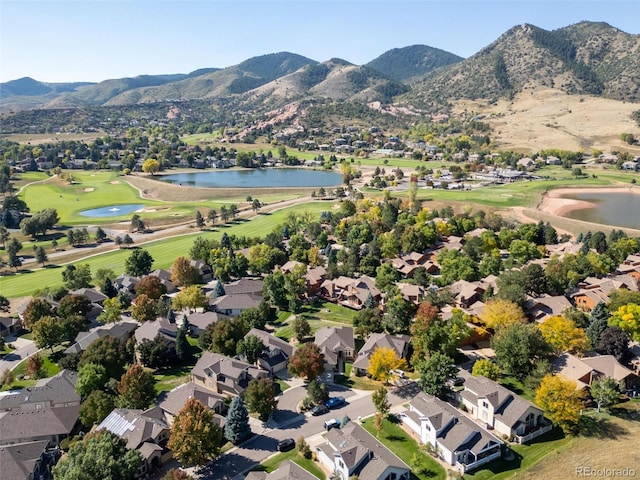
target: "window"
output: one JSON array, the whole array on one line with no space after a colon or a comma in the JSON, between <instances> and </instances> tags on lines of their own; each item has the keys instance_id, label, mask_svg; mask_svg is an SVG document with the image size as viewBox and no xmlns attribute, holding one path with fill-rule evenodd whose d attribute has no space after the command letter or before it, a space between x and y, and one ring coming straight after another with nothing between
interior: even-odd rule
<instances>
[{"instance_id":1,"label":"window","mask_svg":"<svg viewBox=\"0 0 640 480\"><path fill-rule=\"evenodd\" d=\"M485 401L482 402L482 407L484 408L488 408L488 403Z\"/></svg>"}]
</instances>

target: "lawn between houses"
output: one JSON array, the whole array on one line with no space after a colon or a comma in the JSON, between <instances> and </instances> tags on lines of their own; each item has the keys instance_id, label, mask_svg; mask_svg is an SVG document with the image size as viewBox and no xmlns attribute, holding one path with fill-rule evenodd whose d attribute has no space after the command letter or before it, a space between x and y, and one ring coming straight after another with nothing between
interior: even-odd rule
<instances>
[{"instance_id":1,"label":"lawn between houses","mask_svg":"<svg viewBox=\"0 0 640 480\"><path fill-rule=\"evenodd\" d=\"M332 208L328 203L318 201L284 208L272 213L258 215L249 220L226 225L220 225L212 231L199 231L163 240L154 241L140 246L149 252L154 259L153 268L170 268L174 260L179 256L187 256L195 238L201 236L220 240L224 232L238 236L257 237L263 237L274 229L276 225L283 222L289 212L299 212L308 211L314 215L319 215L322 211ZM8 298L20 297L30 295L37 289L43 286L54 286L62 283L61 273L63 269L54 265L32 271L24 270L19 274L0 278L0 291ZM93 273L102 268L109 268L118 274L124 272L125 261L131 254L131 249L121 249L70 262L75 265L88 263Z\"/></svg>"}]
</instances>

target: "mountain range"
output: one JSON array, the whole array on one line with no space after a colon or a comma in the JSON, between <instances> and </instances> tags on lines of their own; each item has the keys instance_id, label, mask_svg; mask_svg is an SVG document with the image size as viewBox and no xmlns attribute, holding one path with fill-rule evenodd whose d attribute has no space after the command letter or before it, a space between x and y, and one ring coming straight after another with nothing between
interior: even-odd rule
<instances>
[{"instance_id":1,"label":"mountain range","mask_svg":"<svg viewBox=\"0 0 640 480\"><path fill-rule=\"evenodd\" d=\"M109 80L98 83L44 83L28 77L0 84L0 110L7 112L28 109L131 105L204 99L222 102L234 101L239 107L261 110L277 108L296 101L311 100L395 103L419 108L440 107L455 99L482 99L493 100L512 97L521 92L538 88L556 88L570 94L592 95L632 102L640 102L640 36L626 33L605 23L583 22L551 31L527 24L513 27L489 45L467 59L421 44L390 50L364 65L356 65L336 57L320 62L289 52L282 52L252 58L229 68L205 68L187 74L151 75Z\"/></svg>"}]
</instances>

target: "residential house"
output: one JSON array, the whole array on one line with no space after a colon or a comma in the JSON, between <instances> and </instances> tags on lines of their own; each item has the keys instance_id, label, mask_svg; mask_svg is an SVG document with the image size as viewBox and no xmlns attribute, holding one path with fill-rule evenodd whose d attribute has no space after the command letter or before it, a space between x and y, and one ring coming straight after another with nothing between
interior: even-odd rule
<instances>
[{"instance_id":1,"label":"residential house","mask_svg":"<svg viewBox=\"0 0 640 480\"><path fill-rule=\"evenodd\" d=\"M594 380L599 380L605 377L610 377L617 381L620 386L621 391L635 397L640 390L640 378L636 373L622 365L611 355L601 355L579 358L570 354L566 353L555 358L552 362L552 367L555 373L570 379L576 382L578 390L588 389Z\"/></svg>"},{"instance_id":2,"label":"residential house","mask_svg":"<svg viewBox=\"0 0 640 480\"><path fill-rule=\"evenodd\" d=\"M172 323L167 318L158 318L157 320L144 322L134 333L137 345L139 345L145 340L153 341L157 336L161 336L165 340L167 351L167 356L175 356L176 352L176 344L177 328L176 324Z\"/></svg>"},{"instance_id":3,"label":"residential house","mask_svg":"<svg viewBox=\"0 0 640 480\"><path fill-rule=\"evenodd\" d=\"M330 301L336 302L348 307L356 309L360 309L364 307L369 297L373 300L374 304L379 304L382 299L382 294L375 284L375 279L364 275L357 279L342 276L332 280L326 280L321 284L320 294Z\"/></svg>"},{"instance_id":4,"label":"residential house","mask_svg":"<svg viewBox=\"0 0 640 480\"><path fill-rule=\"evenodd\" d=\"M368 480L409 480L411 475L411 468L394 454L379 441L358 424L350 422L340 429L335 428L326 433L326 443L316 447L316 454L319 462L331 472L336 472L342 480L347 480L354 476Z\"/></svg>"},{"instance_id":5,"label":"residential house","mask_svg":"<svg viewBox=\"0 0 640 480\"><path fill-rule=\"evenodd\" d=\"M51 469L57 462L60 456L61 451L58 449L52 449L48 448L48 441L44 440L0 446L0 480L49 480L52 478Z\"/></svg>"},{"instance_id":6,"label":"residential house","mask_svg":"<svg viewBox=\"0 0 640 480\"><path fill-rule=\"evenodd\" d=\"M601 301L607 304L610 300L609 295L613 290L622 289L628 289L634 291L638 291L638 284L632 276L626 275L603 278L602 279L590 277L586 278L583 282L578 285L579 289L571 294L570 297L574 302L576 306L584 311L590 311Z\"/></svg>"},{"instance_id":7,"label":"residential house","mask_svg":"<svg viewBox=\"0 0 640 480\"><path fill-rule=\"evenodd\" d=\"M268 372L248 363L219 354L207 351L203 353L191 372L191 381L208 389L219 394L236 396L244 394L250 380L256 378L264 378L268 377Z\"/></svg>"},{"instance_id":8,"label":"residential house","mask_svg":"<svg viewBox=\"0 0 640 480\"><path fill-rule=\"evenodd\" d=\"M226 396L216 393L204 387L193 382L188 382L175 388L168 392L162 392L156 402L157 406L163 411L165 421L171 426L175 418L189 399L194 398L198 400L205 406L213 411L218 424L222 427L224 423L224 419L221 415L225 413L227 409L225 402Z\"/></svg>"},{"instance_id":9,"label":"residential house","mask_svg":"<svg viewBox=\"0 0 640 480\"><path fill-rule=\"evenodd\" d=\"M309 267L305 276L306 281L307 285L307 295L310 297L318 295L322 284L324 282L326 274L326 269L320 265L316 267Z\"/></svg>"},{"instance_id":10,"label":"residential house","mask_svg":"<svg viewBox=\"0 0 640 480\"><path fill-rule=\"evenodd\" d=\"M135 287L140 281L138 277L133 276L125 274L123 274L113 279L113 284L116 289L119 293L126 293L132 297L136 295Z\"/></svg>"},{"instance_id":11,"label":"residential house","mask_svg":"<svg viewBox=\"0 0 640 480\"><path fill-rule=\"evenodd\" d=\"M72 432L78 419L80 404L80 397L75 390L77 373L67 370L63 370L53 377L40 380L32 387L28 387L21 390L12 390L0 393L0 445L7 445L37 441L46 441L49 446L57 446L61 440Z\"/></svg>"},{"instance_id":12,"label":"residential house","mask_svg":"<svg viewBox=\"0 0 640 480\"><path fill-rule=\"evenodd\" d=\"M410 401L408 410L401 414L401 418L404 425L419 438L421 443L428 445L437 452L439 458L464 473L474 469L493 460L501 457L503 442L494 435L474 422L449 404L435 397L421 392Z\"/></svg>"},{"instance_id":13,"label":"residential house","mask_svg":"<svg viewBox=\"0 0 640 480\"><path fill-rule=\"evenodd\" d=\"M412 252L407 254L401 255L392 259L392 264L401 275L406 278L413 277L414 271L420 267L424 267L428 274L437 274L439 270L438 266L433 263L426 254L416 252Z\"/></svg>"},{"instance_id":14,"label":"residential house","mask_svg":"<svg viewBox=\"0 0 640 480\"><path fill-rule=\"evenodd\" d=\"M250 293L235 293L233 294L227 294L210 300L210 307L216 312L225 315L235 317L239 316L244 311L250 308L255 308L259 307L263 299L262 294Z\"/></svg>"},{"instance_id":15,"label":"residential house","mask_svg":"<svg viewBox=\"0 0 640 480\"><path fill-rule=\"evenodd\" d=\"M213 271L211 267L202 260L191 260L190 265L198 270L198 272L203 282L207 282L213 278Z\"/></svg>"},{"instance_id":16,"label":"residential house","mask_svg":"<svg viewBox=\"0 0 640 480\"><path fill-rule=\"evenodd\" d=\"M366 375L369 367L369 360L374 351L378 348L389 348L396 352L397 356L401 358L406 358L408 351L410 339L409 335L392 335L384 333L372 333L369 337L358 353L353 363L353 370L356 375Z\"/></svg>"},{"instance_id":17,"label":"residential house","mask_svg":"<svg viewBox=\"0 0 640 480\"><path fill-rule=\"evenodd\" d=\"M499 384L482 376L469 376L465 379L464 390L457 393L457 398L466 408L473 418L504 436L511 438L518 443L525 443L551 430L553 426L543 417L543 411L531 402L522 398Z\"/></svg>"},{"instance_id":18,"label":"residential house","mask_svg":"<svg viewBox=\"0 0 640 480\"><path fill-rule=\"evenodd\" d=\"M426 291L424 287L420 285L416 285L402 282L397 282L396 285L402 296L405 300L414 304L419 305L424 297Z\"/></svg>"},{"instance_id":19,"label":"residential house","mask_svg":"<svg viewBox=\"0 0 640 480\"><path fill-rule=\"evenodd\" d=\"M326 326L321 328L316 332L315 339L315 343L323 354L325 363L329 367L335 372L341 373L345 371L345 362L353 360L355 352L355 342L353 332L353 328L344 326L336 327L330 327Z\"/></svg>"},{"instance_id":20,"label":"residential house","mask_svg":"<svg viewBox=\"0 0 640 480\"><path fill-rule=\"evenodd\" d=\"M253 294L261 296L262 294L264 282L261 278L247 278L245 277L238 280L228 283L224 285L225 295L245 294Z\"/></svg>"},{"instance_id":21,"label":"residential house","mask_svg":"<svg viewBox=\"0 0 640 480\"><path fill-rule=\"evenodd\" d=\"M287 368L289 360L295 352L295 347L289 343L263 330L252 328L247 334L244 339L252 335L258 337L265 346L265 349L258 359L258 363L260 367L268 371L271 375Z\"/></svg>"},{"instance_id":22,"label":"residential house","mask_svg":"<svg viewBox=\"0 0 640 480\"><path fill-rule=\"evenodd\" d=\"M171 279L171 271L164 269L156 269L149 274L149 276L154 276L158 278L161 284L165 286L167 294L171 294L176 292L177 288Z\"/></svg>"},{"instance_id":23,"label":"residential house","mask_svg":"<svg viewBox=\"0 0 640 480\"><path fill-rule=\"evenodd\" d=\"M525 307L525 313L534 321L541 323L550 317L560 315L567 309L573 306L565 296L553 296L545 294L535 298L532 297L528 298Z\"/></svg>"},{"instance_id":24,"label":"residential house","mask_svg":"<svg viewBox=\"0 0 640 480\"><path fill-rule=\"evenodd\" d=\"M209 311L203 312L193 312L182 318L186 323L187 328L191 336L196 337L211 324L216 323L221 320L225 320L231 318L228 316L220 313Z\"/></svg>"},{"instance_id":25,"label":"residential house","mask_svg":"<svg viewBox=\"0 0 640 480\"><path fill-rule=\"evenodd\" d=\"M22 321L19 317L9 316L0 316L0 338L9 336L17 334L22 328Z\"/></svg>"},{"instance_id":26,"label":"residential house","mask_svg":"<svg viewBox=\"0 0 640 480\"><path fill-rule=\"evenodd\" d=\"M126 441L126 447L130 450L137 450L141 457L141 463L137 477L143 476L158 470L164 462L172 458L172 453L166 447L170 432L170 427L164 419L163 411L157 407L146 410L116 408L95 428L99 431L105 429Z\"/></svg>"},{"instance_id":27,"label":"residential house","mask_svg":"<svg viewBox=\"0 0 640 480\"><path fill-rule=\"evenodd\" d=\"M317 477L306 470L296 463L290 460L286 460L281 463L277 469L270 473L263 471L254 471L250 472L245 476L245 480L318 480Z\"/></svg>"},{"instance_id":28,"label":"residential house","mask_svg":"<svg viewBox=\"0 0 640 480\"><path fill-rule=\"evenodd\" d=\"M463 308L468 308L474 303L482 300L484 294L488 288L488 285L482 282L471 282L464 280L458 280L450 286L450 291L454 294L456 306Z\"/></svg>"},{"instance_id":29,"label":"residential house","mask_svg":"<svg viewBox=\"0 0 640 480\"><path fill-rule=\"evenodd\" d=\"M74 343L64 351L65 355L83 352L92 343L96 340L105 336L111 336L117 338L123 345L140 324L131 319L127 319L114 323L100 325L91 329L87 332L79 332L75 339Z\"/></svg>"}]
</instances>

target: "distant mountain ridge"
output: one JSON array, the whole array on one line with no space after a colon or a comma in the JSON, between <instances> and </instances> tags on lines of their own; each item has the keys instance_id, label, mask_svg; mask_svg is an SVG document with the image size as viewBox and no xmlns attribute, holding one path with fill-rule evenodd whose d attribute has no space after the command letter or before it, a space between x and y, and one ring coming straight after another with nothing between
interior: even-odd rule
<instances>
[{"instance_id":1,"label":"distant mountain ridge","mask_svg":"<svg viewBox=\"0 0 640 480\"><path fill-rule=\"evenodd\" d=\"M236 104L239 108L265 110L304 100L370 102L375 101L428 110L442 109L457 99L484 99L491 101L501 98L510 98L525 90L540 88L556 88L572 94L593 95L634 102L640 101L640 36L628 34L605 23L583 22L551 31L527 24L514 26L489 45L467 59L433 47L418 45L391 49L361 67L336 57L322 63L287 51L254 57L227 68L203 68L187 74L149 75L90 83L51 84L24 78L0 84L0 110L135 105L163 102L205 100Z\"/></svg>"},{"instance_id":2,"label":"distant mountain ridge","mask_svg":"<svg viewBox=\"0 0 640 480\"><path fill-rule=\"evenodd\" d=\"M462 57L446 51L424 45L414 45L401 48L395 48L384 53L375 59L366 64L366 66L396 80L403 81L415 76L427 73L437 68L453 64L464 60Z\"/></svg>"}]
</instances>

